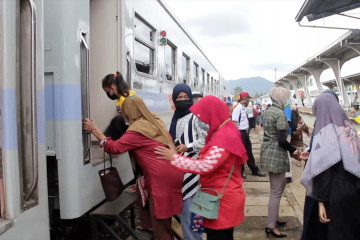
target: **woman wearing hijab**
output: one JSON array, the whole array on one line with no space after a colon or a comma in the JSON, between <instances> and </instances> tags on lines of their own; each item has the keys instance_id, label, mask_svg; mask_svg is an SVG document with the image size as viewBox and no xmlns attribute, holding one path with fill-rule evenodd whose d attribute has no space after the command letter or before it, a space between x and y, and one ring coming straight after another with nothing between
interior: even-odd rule
<instances>
[{"instance_id":1,"label":"woman wearing hijab","mask_svg":"<svg viewBox=\"0 0 360 240\"><path fill-rule=\"evenodd\" d=\"M198 153L205 143L206 131L202 129L203 124L189 109L193 104L192 92L189 86L183 83L176 85L173 90L172 99L176 108L172 119L169 132L174 140L177 139L179 144L176 148L177 153L182 154L187 157L198 158ZM183 206L181 215L180 215L182 231L185 239L190 240L202 240L202 232L193 226L194 214L192 214L190 209L193 197L200 187L199 176L198 174L189 173L185 173L184 176L182 191L183 195Z\"/></svg>"},{"instance_id":2,"label":"woman wearing hijab","mask_svg":"<svg viewBox=\"0 0 360 240\"><path fill-rule=\"evenodd\" d=\"M123 134L121 138L115 141L110 138L106 138L90 119L84 119L84 129L90 131L101 141L100 146L104 148L104 151L110 154L118 154L129 151L133 154L145 177L145 188L148 193L148 200L155 240L173 240L174 236L171 227L171 217L175 214L180 214L182 206L182 196L181 189L183 177L183 173L180 171L171 167L165 162L158 159L154 156L154 149L158 146L170 146L174 147L170 136L161 122L146 107L142 99L136 96L131 96L126 98L122 106L122 112L126 120L129 124L127 131Z\"/></svg>"},{"instance_id":3,"label":"woman wearing hijab","mask_svg":"<svg viewBox=\"0 0 360 240\"><path fill-rule=\"evenodd\" d=\"M200 159L188 158L176 153L175 149L170 149L163 147L157 147L155 153L159 154L158 158L169 160L172 166L185 172L197 173L200 174L200 183L203 188L211 188L221 192L229 175L232 168L233 170L232 174L223 196L220 201L219 215L217 219L208 219L204 218L204 225L207 235L208 240L233 240L233 228L239 224L244 220L244 210L245 194L242 186L243 180L241 176L241 166L247 159L246 151L242 143L240 134L229 117L228 109L225 103L216 97L208 95L190 108L190 111L208 126L208 134L205 140L205 145L200 152ZM210 194L215 194L211 191L203 190Z\"/></svg>"},{"instance_id":4,"label":"woman wearing hijab","mask_svg":"<svg viewBox=\"0 0 360 240\"><path fill-rule=\"evenodd\" d=\"M314 231L303 233L302 239L320 239L337 240L341 239L352 240L359 239L360 219L360 139L355 129L351 125L348 117L339 104L335 93L327 91L318 96L315 101L313 107L313 112L316 116L316 120L314 128L311 151L304 170L301 180L307 191L307 195L316 200L318 205L318 217L320 222L326 226L325 231L315 236ZM305 230L305 221L304 223L304 232ZM311 230L308 227L306 231Z\"/></svg>"},{"instance_id":5,"label":"woman wearing hijab","mask_svg":"<svg viewBox=\"0 0 360 240\"><path fill-rule=\"evenodd\" d=\"M261 163L261 167L265 170L269 171L270 187L270 196L268 206L268 223L265 229L267 236L270 234L277 238L283 238L287 236L281 233L276 227L278 225L284 225L286 222L279 222L278 217L281 195L282 195L286 184L285 179L285 173L290 170L288 151L298 157L301 153L287 141L287 138L289 126L283 109L290 105L290 98L291 92L285 88L275 87L270 90L270 97L273 103L263 114L263 123L264 135L260 153Z\"/></svg>"}]
</instances>

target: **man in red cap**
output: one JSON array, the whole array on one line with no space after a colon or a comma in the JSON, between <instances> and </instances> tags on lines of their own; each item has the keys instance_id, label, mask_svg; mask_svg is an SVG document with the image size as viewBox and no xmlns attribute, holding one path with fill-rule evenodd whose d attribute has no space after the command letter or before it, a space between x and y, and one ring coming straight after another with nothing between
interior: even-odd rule
<instances>
[{"instance_id":1,"label":"man in red cap","mask_svg":"<svg viewBox=\"0 0 360 240\"><path fill-rule=\"evenodd\" d=\"M242 140L245 147L247 151L248 159L247 164L251 171L253 176L265 177L265 174L261 172L257 165L255 164L255 160L253 155L252 152L252 146L249 135L249 122L248 120L246 108L249 101L250 97L248 92L241 92L239 95L238 100L239 104L234 108L232 115L232 121L234 122L241 133ZM244 166L243 164L242 170L242 174L243 178L247 178L246 177L244 173Z\"/></svg>"}]
</instances>

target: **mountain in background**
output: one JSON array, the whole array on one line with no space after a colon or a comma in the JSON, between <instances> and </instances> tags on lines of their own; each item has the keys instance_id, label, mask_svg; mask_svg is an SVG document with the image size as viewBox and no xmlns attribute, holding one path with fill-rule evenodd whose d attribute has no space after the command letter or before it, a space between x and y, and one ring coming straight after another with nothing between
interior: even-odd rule
<instances>
[{"instance_id":1,"label":"mountain in background","mask_svg":"<svg viewBox=\"0 0 360 240\"><path fill-rule=\"evenodd\" d=\"M243 91L249 92L250 96L254 96L256 93L261 94L259 93L265 94L269 93L270 89L275 86L274 83L264 78L260 77L252 77L248 78L242 78L235 80L230 80L226 82L231 86L231 91L234 91L236 87L241 87Z\"/></svg>"}]
</instances>

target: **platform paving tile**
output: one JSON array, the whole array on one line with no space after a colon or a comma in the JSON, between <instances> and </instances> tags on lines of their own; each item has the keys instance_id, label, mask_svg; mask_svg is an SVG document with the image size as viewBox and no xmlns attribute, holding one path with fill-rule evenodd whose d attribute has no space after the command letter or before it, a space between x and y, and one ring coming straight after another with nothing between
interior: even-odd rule
<instances>
[{"instance_id":1,"label":"platform paving tile","mask_svg":"<svg viewBox=\"0 0 360 240\"><path fill-rule=\"evenodd\" d=\"M245 206L263 206L268 205L269 197L263 197L265 196L258 197L246 196ZM286 197L284 196L285 197L281 197L280 204L281 205L290 205L290 204Z\"/></svg>"},{"instance_id":2,"label":"platform paving tile","mask_svg":"<svg viewBox=\"0 0 360 240\"><path fill-rule=\"evenodd\" d=\"M245 216L267 216L268 214L268 207L267 205L265 206L245 206ZM295 213L293 208L291 207L293 206L284 206L280 205L279 212L279 216L295 216Z\"/></svg>"}]
</instances>

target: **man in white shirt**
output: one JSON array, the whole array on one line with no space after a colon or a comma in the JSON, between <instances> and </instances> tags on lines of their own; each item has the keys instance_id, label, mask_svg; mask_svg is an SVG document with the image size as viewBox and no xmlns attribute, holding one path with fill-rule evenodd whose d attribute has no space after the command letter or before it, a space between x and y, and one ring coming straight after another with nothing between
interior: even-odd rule
<instances>
[{"instance_id":1,"label":"man in white shirt","mask_svg":"<svg viewBox=\"0 0 360 240\"><path fill-rule=\"evenodd\" d=\"M250 97L248 92L241 92L239 96L239 103L234 109L232 113L232 120L236 125L241 134L242 140L245 147L247 151L248 159L247 164L251 171L253 176L265 177L265 174L261 172L257 165L256 165L254 157L252 153L252 146L249 135L249 123L247 114L246 109L246 105L248 104ZM243 164L242 171L242 176L245 180L246 177L244 173L244 166Z\"/></svg>"}]
</instances>

